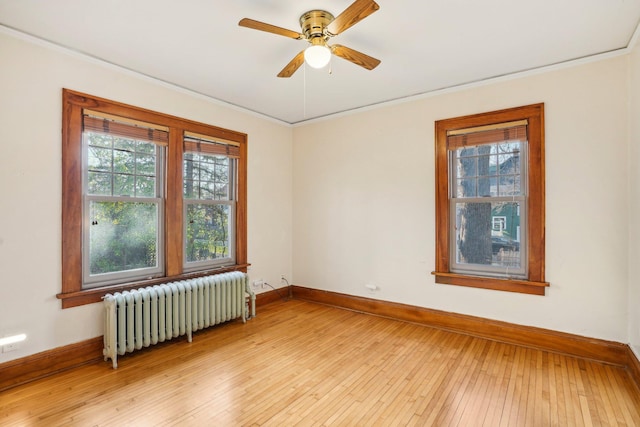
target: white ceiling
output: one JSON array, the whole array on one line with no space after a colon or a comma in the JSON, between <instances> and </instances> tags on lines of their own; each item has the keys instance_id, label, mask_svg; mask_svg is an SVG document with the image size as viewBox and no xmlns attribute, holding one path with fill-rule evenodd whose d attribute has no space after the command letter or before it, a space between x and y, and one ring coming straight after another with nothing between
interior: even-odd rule
<instances>
[{"instance_id":1,"label":"white ceiling","mask_svg":"<svg viewBox=\"0 0 640 427\"><path fill-rule=\"evenodd\" d=\"M376 0L381 7L378 11L331 40L380 59L382 63L370 72L335 56L331 64L332 73L303 66L290 78L277 78L277 73L306 46L306 42L237 26L241 18L246 17L300 32L298 19L305 11L322 8L336 16L351 4L352 0L57 0L0 0L0 21L1 25L189 90L292 124L362 107L627 48L640 21L640 0Z\"/></svg>"}]
</instances>

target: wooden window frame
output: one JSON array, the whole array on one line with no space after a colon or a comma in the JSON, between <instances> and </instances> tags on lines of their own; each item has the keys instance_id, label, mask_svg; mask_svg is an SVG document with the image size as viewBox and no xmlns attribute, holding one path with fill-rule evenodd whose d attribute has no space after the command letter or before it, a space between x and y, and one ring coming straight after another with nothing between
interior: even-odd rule
<instances>
[{"instance_id":1,"label":"wooden window frame","mask_svg":"<svg viewBox=\"0 0 640 427\"><path fill-rule=\"evenodd\" d=\"M545 280L545 192L544 103L436 121L435 126L436 218L436 255L434 276L437 283L539 295L544 295L549 284ZM450 272L451 259L451 231L449 169L449 149L447 143L448 132L464 129L517 121L528 120L528 181L527 210L528 215L527 228L527 279L514 279L479 276Z\"/></svg>"},{"instance_id":2,"label":"wooden window frame","mask_svg":"<svg viewBox=\"0 0 640 427\"><path fill-rule=\"evenodd\" d=\"M97 302L106 294L171 281L228 271L246 271L248 266L247 259L247 134L221 128L69 90L63 88L62 121L62 291L56 297L62 301L62 308L67 308ZM137 121L156 124L169 129L169 140L166 155L165 196L165 240L164 245L165 277L91 288L83 289L82 254L83 164L82 151L83 113L84 109ZM235 214L235 265L187 273L183 271L184 250L182 168L185 132L197 133L234 144L238 147L237 170L237 206Z\"/></svg>"}]
</instances>

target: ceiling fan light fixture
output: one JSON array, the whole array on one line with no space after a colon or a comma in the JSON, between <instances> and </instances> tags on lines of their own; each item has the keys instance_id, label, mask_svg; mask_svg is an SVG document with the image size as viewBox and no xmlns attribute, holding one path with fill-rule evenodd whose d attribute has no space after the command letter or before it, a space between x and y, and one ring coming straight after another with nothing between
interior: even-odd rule
<instances>
[{"instance_id":1,"label":"ceiling fan light fixture","mask_svg":"<svg viewBox=\"0 0 640 427\"><path fill-rule=\"evenodd\" d=\"M331 53L330 49L326 46L322 45L312 45L305 49L304 54L304 58L307 64L312 67L317 69L325 67L329 62L331 57Z\"/></svg>"}]
</instances>

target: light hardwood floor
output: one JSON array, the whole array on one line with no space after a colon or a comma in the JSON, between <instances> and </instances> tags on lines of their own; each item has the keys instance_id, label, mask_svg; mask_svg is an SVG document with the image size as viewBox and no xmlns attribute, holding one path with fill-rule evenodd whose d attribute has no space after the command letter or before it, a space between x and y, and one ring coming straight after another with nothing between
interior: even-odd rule
<instances>
[{"instance_id":1,"label":"light hardwood floor","mask_svg":"<svg viewBox=\"0 0 640 427\"><path fill-rule=\"evenodd\" d=\"M622 368L477 338L302 301L272 303L260 309L257 317L245 323L234 322L196 333L191 344L183 338L120 358L117 371L107 362L91 364L24 385L0 393L0 426L123 426L191 426L291 426L365 426L407 425L430 426L542 426L619 425L640 426L640 392Z\"/></svg>"}]
</instances>

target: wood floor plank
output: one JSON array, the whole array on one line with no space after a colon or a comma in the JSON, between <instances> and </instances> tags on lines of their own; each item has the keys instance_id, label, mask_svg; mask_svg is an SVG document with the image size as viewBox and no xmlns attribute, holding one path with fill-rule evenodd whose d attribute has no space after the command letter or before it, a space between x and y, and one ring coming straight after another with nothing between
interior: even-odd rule
<instances>
[{"instance_id":1,"label":"wood floor plank","mask_svg":"<svg viewBox=\"0 0 640 427\"><path fill-rule=\"evenodd\" d=\"M565 358L561 358L563 387L565 391L565 407L567 415L567 422L571 425L583 426L583 421L582 416L580 411L579 398L573 372L571 366L573 359Z\"/></svg>"},{"instance_id":2,"label":"wood floor plank","mask_svg":"<svg viewBox=\"0 0 640 427\"><path fill-rule=\"evenodd\" d=\"M297 300L270 303L259 310L258 316L245 324L236 321L196 333L192 344L182 338L119 358L119 369L113 370L108 362L90 364L0 392L0 426L148 426L239 426L404 426L447 425L470 426L585 425L640 426L640 392L624 368L478 338Z\"/></svg>"},{"instance_id":3,"label":"wood floor plank","mask_svg":"<svg viewBox=\"0 0 640 427\"><path fill-rule=\"evenodd\" d=\"M491 375L495 382L495 388L489 397L488 395L489 404L487 412L484 415L484 420L483 425L488 426L496 426L500 425L504 408L509 385L510 371L511 373L513 362L513 356L515 349L513 346L507 345L500 343L498 347L500 356L496 360L495 364L498 368L497 372Z\"/></svg>"}]
</instances>

